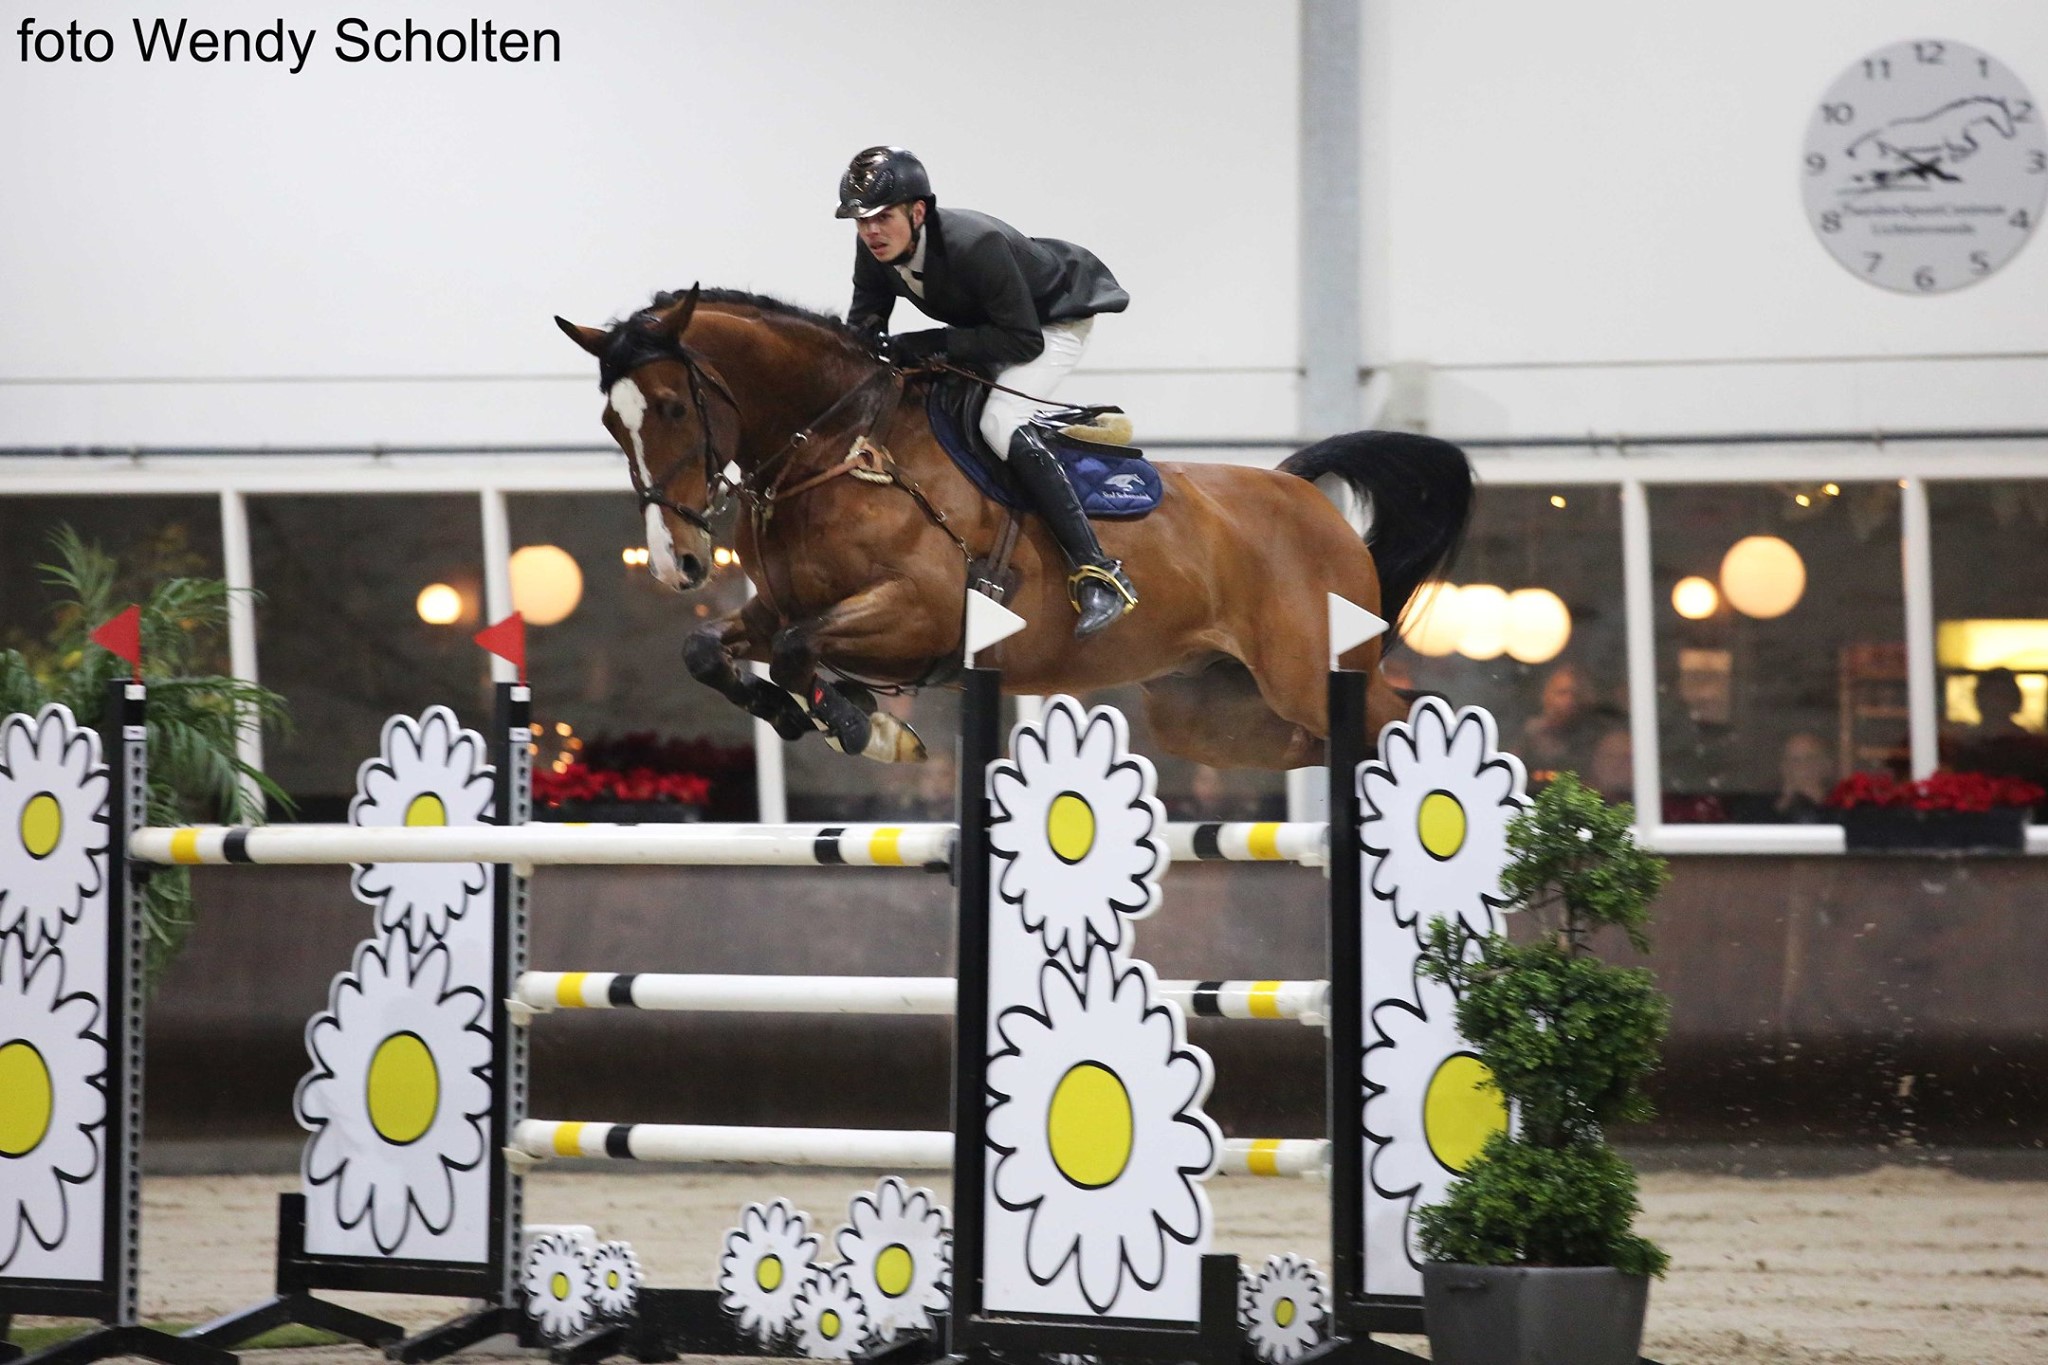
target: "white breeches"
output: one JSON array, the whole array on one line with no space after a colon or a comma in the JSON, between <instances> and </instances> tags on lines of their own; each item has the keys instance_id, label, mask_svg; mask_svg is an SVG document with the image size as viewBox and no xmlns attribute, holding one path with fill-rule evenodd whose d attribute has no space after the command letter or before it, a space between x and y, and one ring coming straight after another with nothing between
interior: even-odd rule
<instances>
[{"instance_id":1,"label":"white breeches","mask_svg":"<svg viewBox=\"0 0 2048 1365\"><path fill-rule=\"evenodd\" d=\"M1050 324L1043 331L1044 349L1035 359L1000 371L994 377L997 383L1041 397L1050 396L1079 362L1095 319L1091 317ZM1012 434L1035 413L1051 406L992 389L979 422L979 431L991 449L1007 460Z\"/></svg>"}]
</instances>

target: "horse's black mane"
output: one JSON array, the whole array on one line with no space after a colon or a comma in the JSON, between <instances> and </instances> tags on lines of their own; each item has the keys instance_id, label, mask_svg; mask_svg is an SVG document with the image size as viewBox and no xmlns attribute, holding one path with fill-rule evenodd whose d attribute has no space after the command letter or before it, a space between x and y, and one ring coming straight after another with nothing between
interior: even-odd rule
<instances>
[{"instance_id":1,"label":"horse's black mane","mask_svg":"<svg viewBox=\"0 0 2048 1365\"><path fill-rule=\"evenodd\" d=\"M655 359L680 357L680 350L674 343L655 337L651 331L655 314L687 298L689 290L658 291L646 307L611 327L606 352L600 359L600 388L608 393L616 379ZM796 319L818 328L868 355L871 342L836 315L819 313L779 299L742 290L705 288L699 290L699 304L727 304L751 308L764 314Z\"/></svg>"},{"instance_id":2,"label":"horse's black mane","mask_svg":"<svg viewBox=\"0 0 2048 1365\"><path fill-rule=\"evenodd\" d=\"M843 339L867 349L866 338L837 315L821 313L769 296L733 289L702 288L699 297L700 304L729 304L749 307L766 314L795 318L825 330ZM649 309L657 310L686 298L688 290L661 291L655 295Z\"/></svg>"}]
</instances>

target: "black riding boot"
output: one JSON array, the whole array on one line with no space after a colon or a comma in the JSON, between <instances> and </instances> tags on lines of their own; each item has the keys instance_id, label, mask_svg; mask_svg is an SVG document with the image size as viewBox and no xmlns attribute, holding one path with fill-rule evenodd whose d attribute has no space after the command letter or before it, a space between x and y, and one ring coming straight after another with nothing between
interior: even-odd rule
<instances>
[{"instance_id":1,"label":"black riding boot","mask_svg":"<svg viewBox=\"0 0 2048 1365\"><path fill-rule=\"evenodd\" d=\"M1028 424L1018 429L1011 439L1008 462L1027 497L1047 523L1072 570L1068 579L1069 595L1080 617L1075 630L1077 638L1085 638L1108 627L1137 605L1138 598L1119 561L1107 558L1061 465L1040 434Z\"/></svg>"}]
</instances>

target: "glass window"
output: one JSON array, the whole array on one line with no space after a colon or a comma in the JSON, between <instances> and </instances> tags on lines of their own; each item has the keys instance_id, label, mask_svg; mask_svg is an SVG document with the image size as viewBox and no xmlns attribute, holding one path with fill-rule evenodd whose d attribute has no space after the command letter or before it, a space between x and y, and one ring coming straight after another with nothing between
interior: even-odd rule
<instances>
[{"instance_id":1,"label":"glass window","mask_svg":"<svg viewBox=\"0 0 2048 1365\"><path fill-rule=\"evenodd\" d=\"M668 783L674 793L690 798L684 817L753 822L757 817L753 724L750 716L689 675L683 663L683 642L692 629L739 607L746 599L747 583L736 561L720 565L704 588L680 594L658 582L646 568L644 525L622 476L619 493L514 495L507 498L516 598L525 603L524 582L539 594L553 587L561 617L539 625L555 612L529 613L529 669L541 766L565 770L575 763L629 773L639 768L660 778L701 778L704 785ZM584 811L586 819L653 819L654 811ZM628 805L629 790L615 784L604 790Z\"/></svg>"},{"instance_id":2,"label":"glass window","mask_svg":"<svg viewBox=\"0 0 2048 1365\"><path fill-rule=\"evenodd\" d=\"M116 607L144 598L165 579L182 576L216 578L223 576L218 499L211 497L53 496L0 498L0 606L0 646L32 650L45 639L52 623L51 606L67 593L46 584L39 566L60 560L51 535L65 525L115 559L119 574L115 587ZM215 658L206 666L223 674L229 666L225 631L216 641Z\"/></svg>"},{"instance_id":3,"label":"glass window","mask_svg":"<svg viewBox=\"0 0 2048 1365\"><path fill-rule=\"evenodd\" d=\"M360 762L377 752L382 725L389 716L448 704L466 726L487 730L491 703L488 657L470 640L482 618L480 506L475 495L381 496L267 496L248 499L253 578L263 597L258 612L259 673L263 684L284 695L292 708L293 733L265 735L265 770L298 801L299 820L343 821Z\"/></svg>"},{"instance_id":4,"label":"glass window","mask_svg":"<svg viewBox=\"0 0 2048 1365\"><path fill-rule=\"evenodd\" d=\"M2048 788L2048 554L2048 481L1929 484L1940 758L1947 768L2021 778ZM2048 815L2046 802L2036 812Z\"/></svg>"},{"instance_id":5,"label":"glass window","mask_svg":"<svg viewBox=\"0 0 2048 1365\"><path fill-rule=\"evenodd\" d=\"M1854 770L1906 772L1910 761L1904 660L1899 488L1891 483L1654 487L1650 496L1664 818L1674 822L1826 822L1825 801L1832 784Z\"/></svg>"},{"instance_id":6,"label":"glass window","mask_svg":"<svg viewBox=\"0 0 2048 1365\"><path fill-rule=\"evenodd\" d=\"M1472 523L1446 585L1426 587L1411 609L1407 636L1385 667L1396 687L1441 696L1455 705L1481 705L1497 718L1500 744L1521 757L1535 786L1568 769L1613 800L1632 799L1619 492L1612 487L1481 487Z\"/></svg>"}]
</instances>

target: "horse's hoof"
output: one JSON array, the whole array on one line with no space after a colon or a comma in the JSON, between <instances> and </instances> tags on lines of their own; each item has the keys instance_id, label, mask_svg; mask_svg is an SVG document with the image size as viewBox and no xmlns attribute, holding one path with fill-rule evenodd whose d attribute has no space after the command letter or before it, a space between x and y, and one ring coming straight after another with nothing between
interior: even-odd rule
<instances>
[{"instance_id":1,"label":"horse's hoof","mask_svg":"<svg viewBox=\"0 0 2048 1365\"><path fill-rule=\"evenodd\" d=\"M864 756L884 763L905 763L924 762L928 757L928 750L913 728L886 712L876 711L870 715L870 731L867 745L863 751Z\"/></svg>"}]
</instances>

